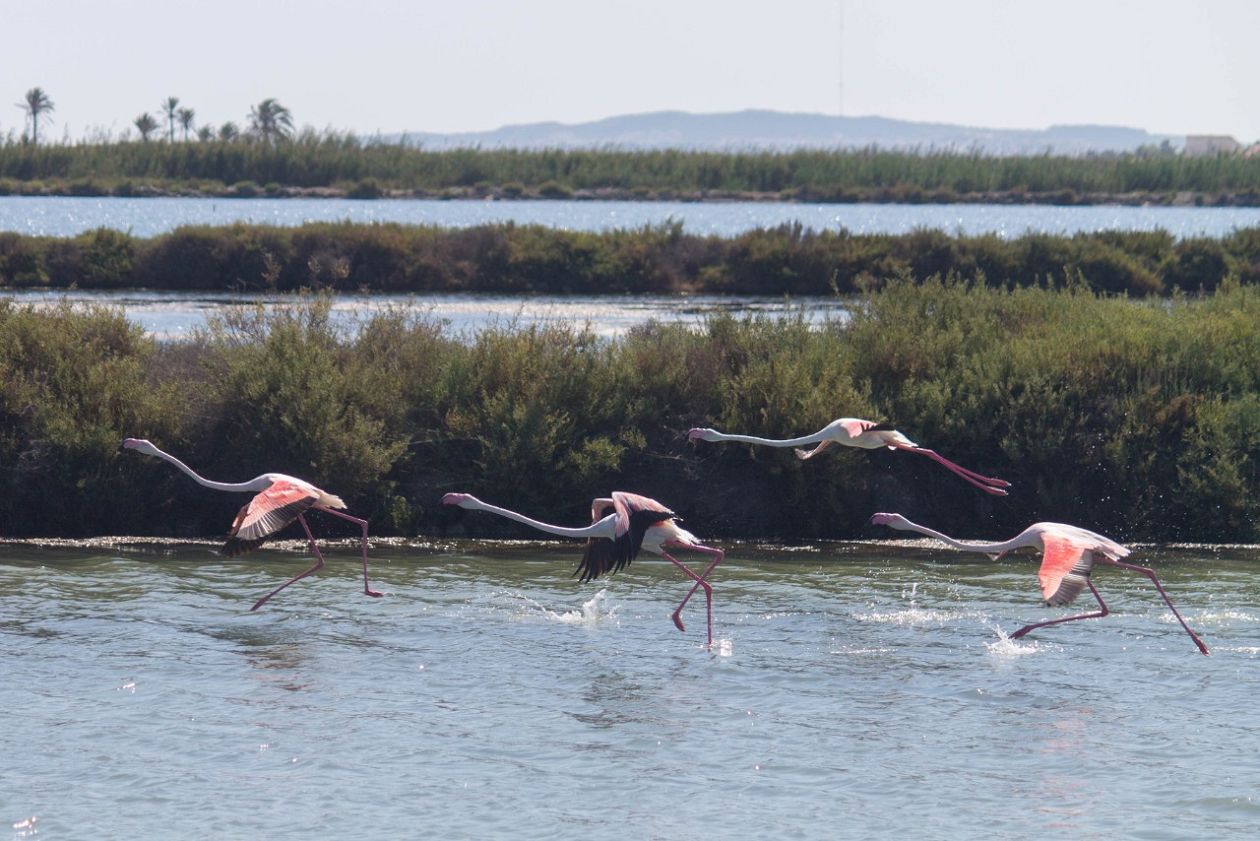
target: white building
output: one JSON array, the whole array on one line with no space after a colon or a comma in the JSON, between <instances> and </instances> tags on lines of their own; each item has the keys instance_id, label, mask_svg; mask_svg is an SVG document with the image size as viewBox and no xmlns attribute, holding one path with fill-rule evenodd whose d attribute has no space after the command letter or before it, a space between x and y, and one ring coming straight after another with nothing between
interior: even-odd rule
<instances>
[{"instance_id":1,"label":"white building","mask_svg":"<svg viewBox=\"0 0 1260 841\"><path fill-rule=\"evenodd\" d=\"M1183 154L1190 156L1204 156L1222 154L1234 154L1242 151L1242 146L1233 136L1223 135L1187 135Z\"/></svg>"}]
</instances>

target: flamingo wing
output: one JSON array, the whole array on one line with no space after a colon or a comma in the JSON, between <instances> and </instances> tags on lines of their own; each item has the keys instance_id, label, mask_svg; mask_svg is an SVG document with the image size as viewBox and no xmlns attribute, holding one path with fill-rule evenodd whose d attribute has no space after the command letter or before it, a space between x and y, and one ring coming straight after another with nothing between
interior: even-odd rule
<instances>
[{"instance_id":1,"label":"flamingo wing","mask_svg":"<svg viewBox=\"0 0 1260 841\"><path fill-rule=\"evenodd\" d=\"M248 504L241 509L228 533L228 539L223 548L223 553L231 557L249 552L261 545L266 538L288 525L317 502L320 497L313 489L288 482L279 481L253 497Z\"/></svg>"},{"instance_id":2,"label":"flamingo wing","mask_svg":"<svg viewBox=\"0 0 1260 841\"><path fill-rule=\"evenodd\" d=\"M647 530L653 525L664 520L677 519L675 514L657 501L640 495L616 491L612 495L613 506L616 516L614 538L588 538L584 554L575 574L584 582L619 571L629 564L637 555Z\"/></svg>"},{"instance_id":3,"label":"flamingo wing","mask_svg":"<svg viewBox=\"0 0 1260 841\"><path fill-rule=\"evenodd\" d=\"M1093 566L1093 551L1089 546L1061 535L1046 533L1042 535L1044 551L1038 575L1045 603L1049 606L1063 606L1071 603L1087 585L1088 578Z\"/></svg>"},{"instance_id":4,"label":"flamingo wing","mask_svg":"<svg viewBox=\"0 0 1260 841\"><path fill-rule=\"evenodd\" d=\"M886 424L877 424L871 421L856 419L848 419L841 424L851 438L856 438L868 430L881 428L888 429L893 428Z\"/></svg>"}]
</instances>

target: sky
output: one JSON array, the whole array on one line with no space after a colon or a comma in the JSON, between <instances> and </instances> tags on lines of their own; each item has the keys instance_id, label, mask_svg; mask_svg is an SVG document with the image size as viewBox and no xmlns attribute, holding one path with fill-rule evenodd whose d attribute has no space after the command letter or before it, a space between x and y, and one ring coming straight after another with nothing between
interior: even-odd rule
<instances>
[{"instance_id":1,"label":"sky","mask_svg":"<svg viewBox=\"0 0 1260 841\"><path fill-rule=\"evenodd\" d=\"M1102 124L1138 128L1159 134L1229 134L1244 142L1260 141L1260 4L1251 0L1057 0L533 0L526 2L478 0L354 0L0 0L0 134L22 130L25 117L18 105L29 88L41 87L54 102L53 126L41 125L41 136L76 139L100 130L120 134L144 111L159 117L161 103L171 95L195 111L196 124L246 123L251 105L272 96L290 110L296 125L354 131L361 135L407 131L457 132L544 121L572 123L660 110L718 113L752 108L951 123L977 127L1039 129L1058 124Z\"/></svg>"}]
</instances>

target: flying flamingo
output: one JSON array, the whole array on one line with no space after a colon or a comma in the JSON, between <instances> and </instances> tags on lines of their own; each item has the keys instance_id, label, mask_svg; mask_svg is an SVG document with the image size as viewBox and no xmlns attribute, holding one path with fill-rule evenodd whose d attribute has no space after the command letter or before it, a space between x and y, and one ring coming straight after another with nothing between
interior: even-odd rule
<instances>
[{"instance_id":1,"label":"flying flamingo","mask_svg":"<svg viewBox=\"0 0 1260 841\"><path fill-rule=\"evenodd\" d=\"M278 473L266 473L244 483L222 483L203 478L177 458L159 449L148 440L126 438L121 447L160 458L174 465L204 487L229 492L252 492L257 494L238 513L230 529L222 551L230 558L244 554L258 547L269 537L296 520L302 525L316 559L315 564L259 599L250 609L255 611L282 589L324 567L324 561L303 514L309 510L320 511L357 524L362 530L362 548L364 593L376 598L383 594L370 589L367 571L368 521L337 511L346 507L341 498L328 493L301 479Z\"/></svg>"},{"instance_id":2,"label":"flying flamingo","mask_svg":"<svg viewBox=\"0 0 1260 841\"><path fill-rule=\"evenodd\" d=\"M960 541L910 521L897 513L876 513L869 522L901 530L910 530L935 538L956 549L988 554L996 560L1008 552L1024 547L1038 548L1043 554L1038 574L1045 606L1064 606L1070 604L1087 585L1100 605L1100 612L1075 615L1028 625L1010 635L1010 639L1018 639L1034 629L1081 619L1106 617L1110 611L1092 581L1091 574L1095 562L1118 567L1148 576L1174 615L1204 655L1210 654L1208 648L1176 610L1152 569L1120 561L1131 553L1128 548L1092 531L1069 525L1050 522L1034 523L1010 541L1002 542Z\"/></svg>"},{"instance_id":3,"label":"flying flamingo","mask_svg":"<svg viewBox=\"0 0 1260 841\"><path fill-rule=\"evenodd\" d=\"M704 546L696 536L677 525L678 516L658 501L633 493L613 492L610 498L598 498L592 501L592 524L586 527L570 528L543 523L516 512L489 504L465 493L447 493L441 501L446 505L454 505L466 509L488 511L554 535L587 539L584 555L576 571L583 583L618 571L630 563L641 549L660 555L682 570L695 583L670 617L680 631L685 630L680 613L698 587L705 591L708 632L708 645L712 646L712 588L706 579L724 557L723 550ZM668 553L667 548L692 550L714 558L700 576Z\"/></svg>"},{"instance_id":4,"label":"flying flamingo","mask_svg":"<svg viewBox=\"0 0 1260 841\"><path fill-rule=\"evenodd\" d=\"M1000 479L984 476L969 470L941 456L933 450L921 447L888 424L853 418L840 418L830 423L817 433L792 439L771 439L739 434L725 434L710 428L692 428L688 433L688 440L719 441L734 441L776 447L798 447L810 444L818 444L811 450L795 449L796 455L803 460L813 457L833 443L865 449L877 449L884 447L903 450L926 456L942 465L971 484L992 495L1006 496L1010 483Z\"/></svg>"}]
</instances>

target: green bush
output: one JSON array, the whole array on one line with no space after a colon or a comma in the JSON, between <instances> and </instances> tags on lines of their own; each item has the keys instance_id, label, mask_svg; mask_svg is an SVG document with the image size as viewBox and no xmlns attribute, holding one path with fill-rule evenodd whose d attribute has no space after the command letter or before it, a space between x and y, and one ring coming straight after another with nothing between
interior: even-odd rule
<instances>
[{"instance_id":1,"label":"green bush","mask_svg":"<svg viewBox=\"0 0 1260 841\"><path fill-rule=\"evenodd\" d=\"M189 342L160 344L146 338L116 310L60 306L44 311L0 300L0 521L7 536L105 533L221 534L242 500L204 490L159 461L116 451L124 436L149 437L211 478L239 482L269 470L301 475L339 494L381 534L463 530L458 514L439 505L442 492L464 489L517 508L580 524L593 497L620 488L662 498L705 535L800 539L866 536L865 521L875 510L897 510L949 532L1010 534L1039 519L1072 522L1127 540L1256 541L1260 525L1260 292L1232 280L1210 295L1149 301L1096 295L1085 285L999 289L954 278L903 278L864 295L847 320L813 326L804 319L713 317L698 328L648 323L611 342L564 323L525 328L509 323L473 335L449 336L439 321L391 310L365 317L354 335L332 329L327 298L312 295L270 314L250 305L230 311ZM1012 481L1012 495L999 500L974 491L927 459L890 451L832 450L804 463L784 449L686 442L691 425L777 437L802 436L843 415L891 422L912 439L972 469ZM508 522L476 523L479 534L522 534Z\"/></svg>"}]
</instances>

